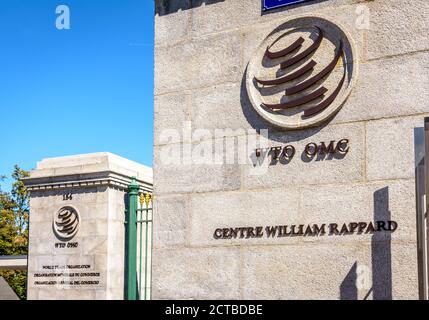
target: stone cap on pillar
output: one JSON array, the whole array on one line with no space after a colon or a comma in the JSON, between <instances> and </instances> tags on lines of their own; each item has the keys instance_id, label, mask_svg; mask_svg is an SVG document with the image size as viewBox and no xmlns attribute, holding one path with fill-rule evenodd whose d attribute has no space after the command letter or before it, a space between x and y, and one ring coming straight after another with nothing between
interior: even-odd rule
<instances>
[{"instance_id":1,"label":"stone cap on pillar","mask_svg":"<svg viewBox=\"0 0 429 320\"><path fill-rule=\"evenodd\" d=\"M153 173L151 168L108 152L95 153L44 159L37 163L36 169L30 171L30 177L23 179L24 183L30 191L39 190L78 187L88 187L105 185L125 190L131 182L132 177L135 177L137 182L140 186L142 191L148 192L152 192L153 188Z\"/></svg>"}]
</instances>

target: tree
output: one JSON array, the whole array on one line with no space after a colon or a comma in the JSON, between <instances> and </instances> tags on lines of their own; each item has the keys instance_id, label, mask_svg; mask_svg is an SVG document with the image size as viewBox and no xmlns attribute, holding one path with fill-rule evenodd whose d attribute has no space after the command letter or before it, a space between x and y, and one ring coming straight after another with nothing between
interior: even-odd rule
<instances>
[{"instance_id":1,"label":"tree","mask_svg":"<svg viewBox=\"0 0 429 320\"><path fill-rule=\"evenodd\" d=\"M16 250L21 254L27 254L28 250L28 235L29 227L28 229L29 217L29 193L22 180L24 178L29 177L29 172L23 170L17 165L15 165L14 170L12 176L15 181L12 186L12 190L11 192L12 198L16 206L14 211L15 215L15 221L17 229L17 232L15 240L16 244Z\"/></svg>"},{"instance_id":2,"label":"tree","mask_svg":"<svg viewBox=\"0 0 429 320\"><path fill-rule=\"evenodd\" d=\"M29 207L29 195L21 178L29 177L29 173L23 170L16 164L12 176L13 180L12 189L10 193L0 190L0 255L24 255L28 253L28 229ZM14 290L21 299L26 299L26 288L27 276L26 271L10 270L0 271L0 275L5 279ZM5 177L0 175L0 182L4 181Z\"/></svg>"}]
</instances>

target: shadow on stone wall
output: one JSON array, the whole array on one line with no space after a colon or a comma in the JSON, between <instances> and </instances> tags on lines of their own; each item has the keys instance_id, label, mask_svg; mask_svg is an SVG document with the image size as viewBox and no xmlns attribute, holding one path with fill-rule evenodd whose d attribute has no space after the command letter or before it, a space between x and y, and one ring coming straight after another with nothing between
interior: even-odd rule
<instances>
[{"instance_id":1,"label":"shadow on stone wall","mask_svg":"<svg viewBox=\"0 0 429 320\"><path fill-rule=\"evenodd\" d=\"M377 232L372 235L371 244L372 281L372 286L365 295L364 301L372 294L373 300L392 300L392 273L391 250L391 234L388 232ZM374 192L374 221L391 221L391 213L389 209L389 191L387 186ZM358 300L357 275L357 262L355 262L346 276L340 286L340 300Z\"/></svg>"},{"instance_id":2,"label":"shadow on stone wall","mask_svg":"<svg viewBox=\"0 0 429 320\"><path fill-rule=\"evenodd\" d=\"M391 251L391 235L389 232L385 233L374 233L371 242L372 268L372 282L373 286L372 291L373 300L392 300L392 274ZM375 191L374 196L374 221L387 221L391 220L391 213L389 209L389 191L387 187Z\"/></svg>"},{"instance_id":3,"label":"shadow on stone wall","mask_svg":"<svg viewBox=\"0 0 429 320\"><path fill-rule=\"evenodd\" d=\"M79 188L75 188L71 187L68 189L52 189L48 191L44 190L39 191L37 190L31 191L31 197L34 198L47 198L55 196L60 196L64 197L68 195L74 196L79 195L103 193L106 192L107 188L106 186L93 186L95 187ZM56 181L53 178L52 181Z\"/></svg>"},{"instance_id":4,"label":"shadow on stone wall","mask_svg":"<svg viewBox=\"0 0 429 320\"><path fill-rule=\"evenodd\" d=\"M155 0L155 14L161 16L170 14L176 12L180 10L186 10L201 6L202 4L209 5L220 2L224 2L226 0Z\"/></svg>"},{"instance_id":5,"label":"shadow on stone wall","mask_svg":"<svg viewBox=\"0 0 429 320\"><path fill-rule=\"evenodd\" d=\"M356 286L357 276L357 262L355 262L346 276L340 286L340 299L343 300L357 300L358 298L358 291Z\"/></svg>"}]
</instances>

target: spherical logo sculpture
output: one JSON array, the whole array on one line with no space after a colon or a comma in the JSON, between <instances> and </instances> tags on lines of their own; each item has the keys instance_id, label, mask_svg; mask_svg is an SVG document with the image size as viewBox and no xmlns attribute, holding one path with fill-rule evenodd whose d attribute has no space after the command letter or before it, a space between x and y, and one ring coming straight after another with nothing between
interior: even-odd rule
<instances>
[{"instance_id":1,"label":"spherical logo sculpture","mask_svg":"<svg viewBox=\"0 0 429 320\"><path fill-rule=\"evenodd\" d=\"M301 17L289 21L281 25L268 35L252 57L247 68L246 83L247 92L251 102L256 111L266 120L275 125L287 129L298 129L315 126L331 118L338 112L349 95L357 74L357 58L355 48L349 37L342 28L322 17Z\"/></svg>"},{"instance_id":2,"label":"spherical logo sculpture","mask_svg":"<svg viewBox=\"0 0 429 320\"><path fill-rule=\"evenodd\" d=\"M58 211L54 216L53 227L55 234L60 240L64 241L68 241L72 239L77 233L79 228L80 222L80 217L76 209L69 206L65 206Z\"/></svg>"}]
</instances>

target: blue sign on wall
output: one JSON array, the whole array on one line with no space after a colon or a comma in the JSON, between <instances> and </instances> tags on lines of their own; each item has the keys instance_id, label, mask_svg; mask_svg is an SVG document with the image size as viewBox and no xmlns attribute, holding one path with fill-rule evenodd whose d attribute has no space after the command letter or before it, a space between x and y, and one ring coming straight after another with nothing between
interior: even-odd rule
<instances>
[{"instance_id":1,"label":"blue sign on wall","mask_svg":"<svg viewBox=\"0 0 429 320\"><path fill-rule=\"evenodd\" d=\"M279 7L291 5L309 1L311 0L264 0L263 10L265 11L267 10L274 9Z\"/></svg>"}]
</instances>

